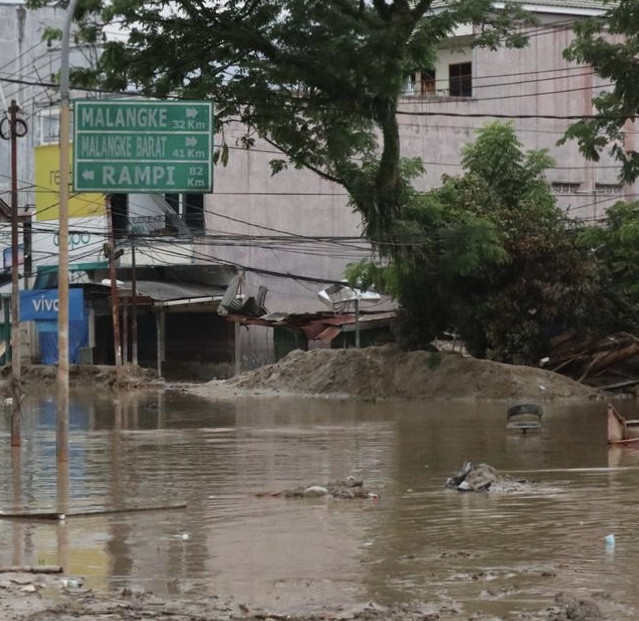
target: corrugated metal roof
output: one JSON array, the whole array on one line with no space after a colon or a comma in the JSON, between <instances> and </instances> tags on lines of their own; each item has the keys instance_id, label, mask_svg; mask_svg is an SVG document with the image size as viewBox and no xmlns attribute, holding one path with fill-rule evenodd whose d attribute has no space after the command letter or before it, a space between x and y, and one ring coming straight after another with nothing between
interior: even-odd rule
<instances>
[{"instance_id":1,"label":"corrugated metal roof","mask_svg":"<svg viewBox=\"0 0 639 621\"><path fill-rule=\"evenodd\" d=\"M341 333L341 329L335 326L330 326L322 331L316 336L314 340L317 340L328 343L330 342Z\"/></svg>"},{"instance_id":2,"label":"corrugated metal roof","mask_svg":"<svg viewBox=\"0 0 639 621\"><path fill-rule=\"evenodd\" d=\"M364 330L377 325L386 324L394 319L397 314L393 311L388 312L372 313L361 313L357 320L353 313L324 317L314 320L308 321L306 324L297 326L303 330L309 340L320 340L325 342L329 342L342 332L349 331L353 331L358 320L360 329Z\"/></svg>"},{"instance_id":3,"label":"corrugated metal roof","mask_svg":"<svg viewBox=\"0 0 639 621\"><path fill-rule=\"evenodd\" d=\"M221 297L224 293L225 289L221 287L193 284L194 283L182 284L169 282L151 281L136 281L136 291L138 295L146 296L156 301L163 302L201 298ZM130 283L125 284L130 288Z\"/></svg>"}]
</instances>

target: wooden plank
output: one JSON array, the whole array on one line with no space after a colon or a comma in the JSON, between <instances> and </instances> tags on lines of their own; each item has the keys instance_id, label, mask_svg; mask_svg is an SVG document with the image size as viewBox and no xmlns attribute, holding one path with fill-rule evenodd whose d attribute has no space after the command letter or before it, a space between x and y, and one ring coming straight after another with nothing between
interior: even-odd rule
<instances>
[{"instance_id":1,"label":"wooden plank","mask_svg":"<svg viewBox=\"0 0 639 621\"><path fill-rule=\"evenodd\" d=\"M611 390L613 389L627 387L639 384L639 378L635 378L637 379L628 380L611 384L606 385L596 386L597 389L602 390Z\"/></svg>"},{"instance_id":2,"label":"wooden plank","mask_svg":"<svg viewBox=\"0 0 639 621\"><path fill-rule=\"evenodd\" d=\"M609 444L614 445L626 445L633 444L639 442L639 438L629 438L631 439L627 439L614 441L609 442Z\"/></svg>"},{"instance_id":3,"label":"wooden plank","mask_svg":"<svg viewBox=\"0 0 639 621\"><path fill-rule=\"evenodd\" d=\"M62 566L43 565L41 566L8 566L0 567L0 573L31 573L36 574L40 573L45 574L60 573L64 572Z\"/></svg>"},{"instance_id":4,"label":"wooden plank","mask_svg":"<svg viewBox=\"0 0 639 621\"><path fill-rule=\"evenodd\" d=\"M139 507L112 509L99 509L83 511L72 511L66 514L54 511L44 512L26 512L0 513L0 519L17 519L40 520L61 520L71 517L82 517L96 515L101 515L122 513L155 511L172 510L186 508L187 503L176 503L178 504L144 507Z\"/></svg>"}]
</instances>

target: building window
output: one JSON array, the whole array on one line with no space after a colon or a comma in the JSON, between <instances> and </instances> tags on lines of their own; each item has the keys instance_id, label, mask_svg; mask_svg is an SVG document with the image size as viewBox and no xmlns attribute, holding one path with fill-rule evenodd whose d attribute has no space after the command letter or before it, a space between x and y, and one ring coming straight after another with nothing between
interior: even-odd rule
<instances>
[{"instance_id":1,"label":"building window","mask_svg":"<svg viewBox=\"0 0 639 621\"><path fill-rule=\"evenodd\" d=\"M579 191L580 185L579 183L561 182L552 182L551 186L554 194L575 194Z\"/></svg>"},{"instance_id":2,"label":"building window","mask_svg":"<svg viewBox=\"0 0 639 621\"><path fill-rule=\"evenodd\" d=\"M422 70L419 75L420 81L420 91L422 95L427 94L431 94L435 93L436 89L436 75L435 70Z\"/></svg>"},{"instance_id":3,"label":"building window","mask_svg":"<svg viewBox=\"0 0 639 621\"><path fill-rule=\"evenodd\" d=\"M122 193L110 194L111 206L111 215L114 239L118 240L124 238L130 233L128 225L129 225L129 217L128 194Z\"/></svg>"},{"instance_id":4,"label":"building window","mask_svg":"<svg viewBox=\"0 0 639 621\"><path fill-rule=\"evenodd\" d=\"M204 195L200 193L196 194L166 194L165 199L167 203L171 208L190 229L193 232L203 232L205 224L204 219Z\"/></svg>"},{"instance_id":5,"label":"building window","mask_svg":"<svg viewBox=\"0 0 639 621\"><path fill-rule=\"evenodd\" d=\"M42 111L40 114L40 144L45 144L58 143L60 136L60 124L59 111L57 110L52 110Z\"/></svg>"},{"instance_id":6,"label":"building window","mask_svg":"<svg viewBox=\"0 0 639 621\"><path fill-rule=\"evenodd\" d=\"M449 95L456 97L472 97L472 63L470 62L454 64L449 65Z\"/></svg>"},{"instance_id":7,"label":"building window","mask_svg":"<svg viewBox=\"0 0 639 621\"><path fill-rule=\"evenodd\" d=\"M618 184L605 184L595 183L595 191L597 194L612 195L620 195L622 192L622 186Z\"/></svg>"}]
</instances>

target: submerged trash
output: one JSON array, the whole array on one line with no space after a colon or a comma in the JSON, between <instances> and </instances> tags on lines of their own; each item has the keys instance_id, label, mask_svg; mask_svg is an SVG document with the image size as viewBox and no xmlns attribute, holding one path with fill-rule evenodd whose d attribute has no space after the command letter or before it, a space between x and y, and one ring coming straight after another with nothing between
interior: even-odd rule
<instances>
[{"instance_id":1,"label":"submerged trash","mask_svg":"<svg viewBox=\"0 0 639 621\"><path fill-rule=\"evenodd\" d=\"M607 534L604 539L607 547L614 547L615 543L615 535L613 534Z\"/></svg>"},{"instance_id":2,"label":"submerged trash","mask_svg":"<svg viewBox=\"0 0 639 621\"><path fill-rule=\"evenodd\" d=\"M303 490L303 496L308 497L320 497L328 494L329 492L327 488L319 485L312 485Z\"/></svg>"},{"instance_id":3,"label":"submerged trash","mask_svg":"<svg viewBox=\"0 0 639 621\"><path fill-rule=\"evenodd\" d=\"M363 481L355 479L357 478L350 476L347 479L328 482L324 485L311 484L275 492L263 492L256 494L258 497L267 496L276 497L283 496L286 498L314 498L326 496L339 499L371 498L375 500L379 499L378 494L373 493L364 487Z\"/></svg>"},{"instance_id":4,"label":"submerged trash","mask_svg":"<svg viewBox=\"0 0 639 621\"><path fill-rule=\"evenodd\" d=\"M75 588L80 588L84 582L80 579L76 578L65 578L60 581L61 586L64 588L74 589Z\"/></svg>"},{"instance_id":5,"label":"submerged trash","mask_svg":"<svg viewBox=\"0 0 639 621\"><path fill-rule=\"evenodd\" d=\"M446 480L445 487L451 489L455 489L461 492L484 491L497 488L503 492L517 491L523 489L522 485L527 481L519 479L517 480L499 473L495 468L485 463L481 463L476 465L469 461L466 461L459 472Z\"/></svg>"},{"instance_id":6,"label":"submerged trash","mask_svg":"<svg viewBox=\"0 0 639 621\"><path fill-rule=\"evenodd\" d=\"M496 470L492 467L484 463L476 465L468 461L463 464L462 468L458 474L446 480L446 487L454 488L460 491L483 491L488 490L497 479Z\"/></svg>"}]
</instances>

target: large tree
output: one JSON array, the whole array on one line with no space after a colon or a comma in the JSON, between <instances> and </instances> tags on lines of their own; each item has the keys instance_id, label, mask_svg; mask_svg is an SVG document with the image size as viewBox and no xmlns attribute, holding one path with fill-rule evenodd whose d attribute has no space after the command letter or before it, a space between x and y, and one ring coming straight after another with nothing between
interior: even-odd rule
<instances>
[{"instance_id":1,"label":"large tree","mask_svg":"<svg viewBox=\"0 0 639 621\"><path fill-rule=\"evenodd\" d=\"M607 210L605 220L602 226L593 226L585 228L579 233L578 240L581 245L597 263L596 280L593 284L599 291L598 302L591 307L588 319L588 329L593 335L601 336L620 331L639 333L639 202L635 201L631 202L619 201Z\"/></svg>"},{"instance_id":2,"label":"large tree","mask_svg":"<svg viewBox=\"0 0 639 621\"><path fill-rule=\"evenodd\" d=\"M629 146L625 138L629 120L634 122L639 112L639 64L636 59L639 49L639 3L635 0L604 0L602 4L609 6L604 16L580 21L574 24L575 40L564 52L567 59L592 66L597 73L609 83L593 100L597 113L593 118L584 119L571 126L566 138L577 138L582 153L588 158L597 161L603 151L609 151L620 163L621 179L631 183L639 177L639 153Z\"/></svg>"},{"instance_id":3,"label":"large tree","mask_svg":"<svg viewBox=\"0 0 639 621\"><path fill-rule=\"evenodd\" d=\"M544 150L524 151L510 126L493 122L480 130L476 142L465 147L462 159L466 172L462 178L450 181L442 190L450 193L450 201L469 194L469 188L478 188L472 192L484 200L467 200L467 210L495 224L508 258L496 268L481 268L464 280L457 309L457 319L460 330L473 353L506 362L535 363L548 351L550 337L568 327L581 329L593 292L593 262L584 248L577 243L574 226L558 206L544 174L555 163Z\"/></svg>"},{"instance_id":4,"label":"large tree","mask_svg":"<svg viewBox=\"0 0 639 621\"><path fill-rule=\"evenodd\" d=\"M405 78L414 70L432 68L438 44L450 36L457 24L479 25L473 46L521 46L526 42L517 27L527 18L515 5L494 10L492 0L455 0L441 4L432 0L79 0L75 19L83 26L79 38L104 46L97 67L73 72L74 83L120 91L136 88L142 95L215 100L218 130L229 120L240 120L246 127L244 143L249 148L257 135L279 148L285 154L271 163L275 172L288 165L308 168L345 188L365 222L370 241L387 240L404 205L406 180L402 178L397 109ZM66 5L66 0L28 0L31 7L49 4ZM115 26L127 37L109 40Z\"/></svg>"},{"instance_id":5,"label":"large tree","mask_svg":"<svg viewBox=\"0 0 639 621\"><path fill-rule=\"evenodd\" d=\"M441 187L422 196L407 213L406 231L413 227L416 239L429 239L429 244L410 244L386 266L374 270L361 267L352 274L371 274L395 287L402 301L401 332L411 346L423 347L440 331L447 328L457 331L473 354L505 362L535 363L548 352L549 337L567 327L583 328L598 281L593 270L595 264L586 244L579 244L570 224L558 206L545 177L545 170L553 164L545 151L524 152L511 126L493 122L480 130L476 141L463 149L464 175L446 178Z\"/></svg>"}]
</instances>

